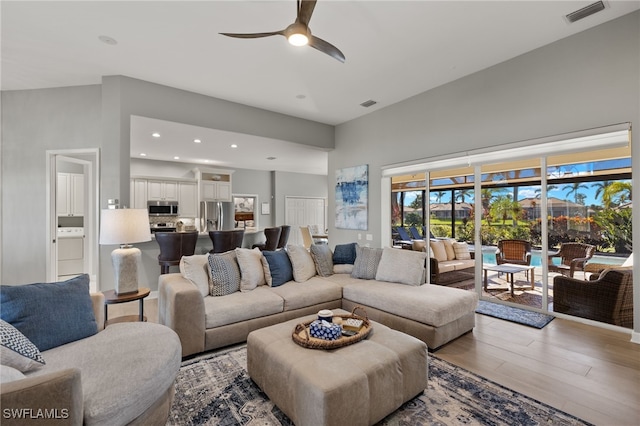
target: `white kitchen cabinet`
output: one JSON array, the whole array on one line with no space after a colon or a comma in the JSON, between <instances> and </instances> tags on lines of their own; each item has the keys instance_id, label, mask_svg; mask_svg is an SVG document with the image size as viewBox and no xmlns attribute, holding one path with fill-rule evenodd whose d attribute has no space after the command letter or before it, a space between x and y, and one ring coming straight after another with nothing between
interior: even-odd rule
<instances>
[{"instance_id":1,"label":"white kitchen cabinet","mask_svg":"<svg viewBox=\"0 0 640 426\"><path fill-rule=\"evenodd\" d=\"M147 199L150 201L178 201L178 181L173 181L147 180Z\"/></svg>"},{"instance_id":2,"label":"white kitchen cabinet","mask_svg":"<svg viewBox=\"0 0 640 426\"><path fill-rule=\"evenodd\" d=\"M141 179L135 178L131 180L130 198L131 196L130 205L131 208L142 209L147 209L147 179Z\"/></svg>"},{"instance_id":3,"label":"white kitchen cabinet","mask_svg":"<svg viewBox=\"0 0 640 426\"><path fill-rule=\"evenodd\" d=\"M68 173L60 172L57 175L56 208L58 216L83 216L84 212L84 174Z\"/></svg>"},{"instance_id":4,"label":"white kitchen cabinet","mask_svg":"<svg viewBox=\"0 0 640 426\"><path fill-rule=\"evenodd\" d=\"M215 175L215 178L221 180L212 180L206 179L207 174L203 173L203 177L201 181L201 200L206 201L232 201L232 194L231 175Z\"/></svg>"},{"instance_id":5,"label":"white kitchen cabinet","mask_svg":"<svg viewBox=\"0 0 640 426\"><path fill-rule=\"evenodd\" d=\"M197 182L179 182L178 189L179 213L180 217L196 218L198 215Z\"/></svg>"}]
</instances>

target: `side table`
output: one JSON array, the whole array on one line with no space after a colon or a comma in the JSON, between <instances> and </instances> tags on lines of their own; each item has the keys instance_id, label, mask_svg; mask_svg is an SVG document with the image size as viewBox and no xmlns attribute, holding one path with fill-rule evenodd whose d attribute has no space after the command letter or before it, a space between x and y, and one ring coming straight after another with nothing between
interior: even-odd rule
<instances>
[{"instance_id":1,"label":"side table","mask_svg":"<svg viewBox=\"0 0 640 426\"><path fill-rule=\"evenodd\" d=\"M139 288L137 292L134 292L116 295L115 290L108 290L103 292L105 299L104 314L105 312L105 327L111 324L121 322L146 321L146 317L144 315L144 298L150 294L150 288ZM109 321L108 318L108 305L128 302L138 300L139 300L139 315L130 315L117 317Z\"/></svg>"}]
</instances>

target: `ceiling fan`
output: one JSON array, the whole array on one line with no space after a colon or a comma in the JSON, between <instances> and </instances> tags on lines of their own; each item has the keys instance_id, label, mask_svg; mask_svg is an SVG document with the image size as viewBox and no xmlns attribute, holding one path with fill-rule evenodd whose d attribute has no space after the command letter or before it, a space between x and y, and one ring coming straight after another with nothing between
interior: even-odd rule
<instances>
[{"instance_id":1,"label":"ceiling fan","mask_svg":"<svg viewBox=\"0 0 640 426\"><path fill-rule=\"evenodd\" d=\"M342 62L345 62L345 56L340 50L331 44L317 37L312 35L308 25L312 15L317 0L297 0L297 14L296 21L283 30L271 32L242 34L234 33L219 33L226 36L237 38L258 38L276 35L281 35L286 37L290 44L297 46L301 46L308 45Z\"/></svg>"}]
</instances>

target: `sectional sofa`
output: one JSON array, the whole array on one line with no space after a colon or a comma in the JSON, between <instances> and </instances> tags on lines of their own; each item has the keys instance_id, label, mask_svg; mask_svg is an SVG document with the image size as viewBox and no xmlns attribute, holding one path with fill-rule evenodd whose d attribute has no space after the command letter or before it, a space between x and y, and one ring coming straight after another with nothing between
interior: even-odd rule
<instances>
[{"instance_id":1,"label":"sectional sofa","mask_svg":"<svg viewBox=\"0 0 640 426\"><path fill-rule=\"evenodd\" d=\"M300 246L288 246L286 250L271 252L243 249L218 255L199 255L183 258L180 273L164 274L159 277L159 322L174 330L181 340L183 357L245 341L251 331L288 320L315 313L322 309L342 308L350 311L357 306L363 307L369 318L420 339L432 350L473 329L475 325L475 310L478 298L473 292L440 286L424 284L424 277L426 253L392 248L376 249L349 244L338 246L333 254L327 245L312 245L310 252Z\"/></svg>"}]
</instances>

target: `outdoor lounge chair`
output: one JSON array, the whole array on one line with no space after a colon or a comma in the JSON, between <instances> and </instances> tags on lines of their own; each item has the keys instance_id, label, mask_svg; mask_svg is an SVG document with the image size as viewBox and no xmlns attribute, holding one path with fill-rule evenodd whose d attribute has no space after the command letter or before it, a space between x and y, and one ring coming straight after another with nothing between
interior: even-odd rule
<instances>
[{"instance_id":1,"label":"outdoor lounge chair","mask_svg":"<svg viewBox=\"0 0 640 426\"><path fill-rule=\"evenodd\" d=\"M571 242L569 243L562 243L559 251L548 255L548 267L550 272L558 272L569 277L573 277L576 270L584 271L586 262L593 257L595 250L595 246L582 243ZM560 265L553 264L552 259L556 257L560 257L561 261Z\"/></svg>"},{"instance_id":2,"label":"outdoor lounge chair","mask_svg":"<svg viewBox=\"0 0 640 426\"><path fill-rule=\"evenodd\" d=\"M397 233L401 241L409 242L410 243L412 239L405 229L402 227L396 227L395 230Z\"/></svg>"},{"instance_id":3,"label":"outdoor lounge chair","mask_svg":"<svg viewBox=\"0 0 640 426\"><path fill-rule=\"evenodd\" d=\"M422 234L421 236L418 230L415 226L411 226L409 229L410 233L411 233L412 239L423 239L423 238Z\"/></svg>"},{"instance_id":4,"label":"outdoor lounge chair","mask_svg":"<svg viewBox=\"0 0 640 426\"><path fill-rule=\"evenodd\" d=\"M554 276L553 287L553 311L633 329L633 269L606 269L596 281L585 281L563 276Z\"/></svg>"}]
</instances>

